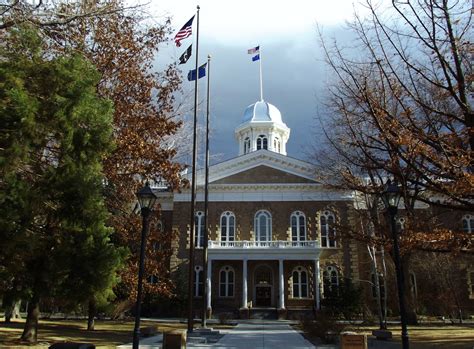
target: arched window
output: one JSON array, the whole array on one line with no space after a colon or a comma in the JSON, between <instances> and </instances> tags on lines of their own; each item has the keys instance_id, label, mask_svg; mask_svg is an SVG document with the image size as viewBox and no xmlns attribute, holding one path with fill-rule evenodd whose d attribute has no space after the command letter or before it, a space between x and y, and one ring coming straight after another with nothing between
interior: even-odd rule
<instances>
[{"instance_id":1,"label":"arched window","mask_svg":"<svg viewBox=\"0 0 474 349\"><path fill-rule=\"evenodd\" d=\"M268 141L266 136L264 135L259 135L257 139L257 150L264 149L268 149Z\"/></svg>"},{"instance_id":2,"label":"arched window","mask_svg":"<svg viewBox=\"0 0 474 349\"><path fill-rule=\"evenodd\" d=\"M334 226L335 220L334 214L330 211L326 211L321 214L320 218L321 238L321 247L336 247L336 234Z\"/></svg>"},{"instance_id":3,"label":"arched window","mask_svg":"<svg viewBox=\"0 0 474 349\"><path fill-rule=\"evenodd\" d=\"M148 277L147 280L148 283L154 285L158 284L158 276L154 275L152 275Z\"/></svg>"},{"instance_id":4,"label":"arched window","mask_svg":"<svg viewBox=\"0 0 474 349\"><path fill-rule=\"evenodd\" d=\"M293 270L292 277L292 282L293 298L307 298L308 296L308 274L305 268L298 266Z\"/></svg>"},{"instance_id":5,"label":"arched window","mask_svg":"<svg viewBox=\"0 0 474 349\"><path fill-rule=\"evenodd\" d=\"M226 266L222 268L221 269L219 275L219 296L222 297L233 297L234 295L234 271L231 266Z\"/></svg>"},{"instance_id":6,"label":"arched window","mask_svg":"<svg viewBox=\"0 0 474 349\"><path fill-rule=\"evenodd\" d=\"M385 285L383 275L379 274L379 283L380 295L381 299L384 299L385 297ZM371 279L372 291L372 295L375 299L377 297L376 282L376 278L374 273L371 273Z\"/></svg>"},{"instance_id":7,"label":"arched window","mask_svg":"<svg viewBox=\"0 0 474 349\"><path fill-rule=\"evenodd\" d=\"M235 216L232 212L228 211L225 211L221 216L221 241L226 242L230 242L235 240Z\"/></svg>"},{"instance_id":8,"label":"arched window","mask_svg":"<svg viewBox=\"0 0 474 349\"><path fill-rule=\"evenodd\" d=\"M472 299L474 298L474 269L468 269L467 272L468 286L469 298Z\"/></svg>"},{"instance_id":9,"label":"arched window","mask_svg":"<svg viewBox=\"0 0 474 349\"><path fill-rule=\"evenodd\" d=\"M324 270L323 275L323 293L325 298L329 297L334 294L337 294L338 290L339 281L337 268L333 266L329 266Z\"/></svg>"},{"instance_id":10,"label":"arched window","mask_svg":"<svg viewBox=\"0 0 474 349\"><path fill-rule=\"evenodd\" d=\"M467 233L473 233L474 231L474 216L470 215L465 215L462 219L462 221L463 231Z\"/></svg>"},{"instance_id":11,"label":"arched window","mask_svg":"<svg viewBox=\"0 0 474 349\"><path fill-rule=\"evenodd\" d=\"M418 298L417 297L417 284L416 277L415 273L411 272L409 273L410 283L410 290L414 299Z\"/></svg>"},{"instance_id":12,"label":"arched window","mask_svg":"<svg viewBox=\"0 0 474 349\"><path fill-rule=\"evenodd\" d=\"M296 242L301 241L306 241L306 222L304 213L300 211L297 211L293 212L290 219L291 223L292 239L292 241Z\"/></svg>"},{"instance_id":13,"label":"arched window","mask_svg":"<svg viewBox=\"0 0 474 349\"><path fill-rule=\"evenodd\" d=\"M405 228L406 219L403 217L397 217L396 222L396 226L397 232L402 232Z\"/></svg>"},{"instance_id":14,"label":"arched window","mask_svg":"<svg viewBox=\"0 0 474 349\"><path fill-rule=\"evenodd\" d=\"M246 137L244 141L244 154L246 154L250 152L250 138L248 137Z\"/></svg>"},{"instance_id":15,"label":"arched window","mask_svg":"<svg viewBox=\"0 0 474 349\"><path fill-rule=\"evenodd\" d=\"M275 137L274 140L274 145L273 147L275 152L281 153L280 152L281 148L280 141L278 137Z\"/></svg>"},{"instance_id":16,"label":"arched window","mask_svg":"<svg viewBox=\"0 0 474 349\"><path fill-rule=\"evenodd\" d=\"M203 289L204 284L203 279L203 267L201 266L195 266L194 288L194 296L197 297L202 297L203 295Z\"/></svg>"},{"instance_id":17,"label":"arched window","mask_svg":"<svg viewBox=\"0 0 474 349\"><path fill-rule=\"evenodd\" d=\"M204 213L200 211L197 211L195 215L195 247L200 248L204 246L204 236L205 232L204 221Z\"/></svg>"},{"instance_id":18,"label":"arched window","mask_svg":"<svg viewBox=\"0 0 474 349\"><path fill-rule=\"evenodd\" d=\"M272 221L271 216L269 212L264 210L256 212L254 225L256 236L256 241L271 241L272 237Z\"/></svg>"},{"instance_id":19,"label":"arched window","mask_svg":"<svg viewBox=\"0 0 474 349\"><path fill-rule=\"evenodd\" d=\"M272 285L272 271L269 267L265 265L261 265L256 269L255 274L255 285L261 285L263 284Z\"/></svg>"}]
</instances>

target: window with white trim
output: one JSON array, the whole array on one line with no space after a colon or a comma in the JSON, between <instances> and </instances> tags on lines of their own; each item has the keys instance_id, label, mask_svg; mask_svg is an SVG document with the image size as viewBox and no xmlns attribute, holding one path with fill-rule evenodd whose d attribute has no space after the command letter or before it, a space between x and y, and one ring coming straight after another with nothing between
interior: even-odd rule
<instances>
[{"instance_id":1,"label":"window with white trim","mask_svg":"<svg viewBox=\"0 0 474 349\"><path fill-rule=\"evenodd\" d=\"M464 232L469 233L473 233L474 231L474 216L468 214L468 215L463 216L462 221L462 227Z\"/></svg>"},{"instance_id":2,"label":"window with white trim","mask_svg":"<svg viewBox=\"0 0 474 349\"><path fill-rule=\"evenodd\" d=\"M467 272L468 293L470 299L474 299L474 269L468 269Z\"/></svg>"},{"instance_id":3,"label":"window with white trim","mask_svg":"<svg viewBox=\"0 0 474 349\"><path fill-rule=\"evenodd\" d=\"M416 277L415 273L411 272L409 273L410 285L410 290L414 299L416 299L418 294L417 291L417 284Z\"/></svg>"},{"instance_id":4,"label":"window with white trim","mask_svg":"<svg viewBox=\"0 0 474 349\"><path fill-rule=\"evenodd\" d=\"M261 210L256 213L254 225L256 237L256 241L272 241L272 219L271 214L265 210Z\"/></svg>"},{"instance_id":5,"label":"window with white trim","mask_svg":"<svg viewBox=\"0 0 474 349\"><path fill-rule=\"evenodd\" d=\"M198 248L202 248L204 245L204 236L205 232L204 221L204 212L200 211L197 211L195 215L195 247Z\"/></svg>"},{"instance_id":6,"label":"window with white trim","mask_svg":"<svg viewBox=\"0 0 474 349\"><path fill-rule=\"evenodd\" d=\"M256 144L257 146L257 150L264 149L268 149L268 140L266 136L264 135L259 135L257 138Z\"/></svg>"},{"instance_id":7,"label":"window with white trim","mask_svg":"<svg viewBox=\"0 0 474 349\"><path fill-rule=\"evenodd\" d=\"M379 283L380 295L381 299L384 299L385 297L385 286L384 282L383 275L379 274ZM371 277L372 293L372 297L375 298L377 297L376 282L375 274L373 273L372 272Z\"/></svg>"},{"instance_id":8,"label":"window with white trim","mask_svg":"<svg viewBox=\"0 0 474 349\"><path fill-rule=\"evenodd\" d=\"M293 212L290 219L291 223L292 241L297 242L302 241L306 241L306 221L304 213L300 211L296 211L294 212Z\"/></svg>"},{"instance_id":9,"label":"window with white trim","mask_svg":"<svg viewBox=\"0 0 474 349\"><path fill-rule=\"evenodd\" d=\"M281 144L279 139L280 138L276 137L274 139L274 151L280 153L281 148Z\"/></svg>"},{"instance_id":10,"label":"window with white trim","mask_svg":"<svg viewBox=\"0 0 474 349\"><path fill-rule=\"evenodd\" d=\"M234 282L235 274L233 268L229 266L225 266L220 270L219 277L219 297L233 297L234 295Z\"/></svg>"},{"instance_id":11,"label":"window with white trim","mask_svg":"<svg viewBox=\"0 0 474 349\"><path fill-rule=\"evenodd\" d=\"M405 227L406 219L403 217L397 217L396 220L396 226L397 232L401 232L404 231Z\"/></svg>"},{"instance_id":12,"label":"window with white trim","mask_svg":"<svg viewBox=\"0 0 474 349\"><path fill-rule=\"evenodd\" d=\"M306 269L301 266L297 266L293 271L292 274L292 294L293 298L307 298L308 296L308 274L306 270Z\"/></svg>"},{"instance_id":13,"label":"window with white trim","mask_svg":"<svg viewBox=\"0 0 474 349\"><path fill-rule=\"evenodd\" d=\"M152 275L147 278L147 282L150 284L154 284L152 285L158 284L158 276L154 275Z\"/></svg>"},{"instance_id":14,"label":"window with white trim","mask_svg":"<svg viewBox=\"0 0 474 349\"><path fill-rule=\"evenodd\" d=\"M235 214L230 211L226 211L222 213L220 221L221 223L221 241L226 242L236 241L235 240Z\"/></svg>"},{"instance_id":15,"label":"window with white trim","mask_svg":"<svg viewBox=\"0 0 474 349\"><path fill-rule=\"evenodd\" d=\"M334 266L327 266L323 272L323 294L325 298L329 297L329 296L338 292L339 280L338 272L336 267Z\"/></svg>"},{"instance_id":16,"label":"window with white trim","mask_svg":"<svg viewBox=\"0 0 474 349\"><path fill-rule=\"evenodd\" d=\"M321 242L321 247L332 247L330 248L336 247L336 233L334 225L335 223L335 217L333 213L329 211L324 211L320 216L320 220Z\"/></svg>"},{"instance_id":17,"label":"window with white trim","mask_svg":"<svg viewBox=\"0 0 474 349\"><path fill-rule=\"evenodd\" d=\"M204 284L203 275L203 267L201 266L195 266L194 285L193 289L194 297L202 297L203 295Z\"/></svg>"},{"instance_id":18,"label":"window with white trim","mask_svg":"<svg viewBox=\"0 0 474 349\"><path fill-rule=\"evenodd\" d=\"M246 137L244 141L244 154L246 154L250 152L250 138L248 137Z\"/></svg>"}]
</instances>

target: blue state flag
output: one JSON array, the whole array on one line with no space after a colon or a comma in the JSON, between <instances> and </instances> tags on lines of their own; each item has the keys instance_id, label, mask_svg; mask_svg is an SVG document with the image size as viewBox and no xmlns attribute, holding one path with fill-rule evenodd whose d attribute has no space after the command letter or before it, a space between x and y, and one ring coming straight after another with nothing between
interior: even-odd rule
<instances>
[{"instance_id":1,"label":"blue state flag","mask_svg":"<svg viewBox=\"0 0 474 349\"><path fill-rule=\"evenodd\" d=\"M206 76L206 67L207 63L205 63L198 68L198 79L202 78L202 77ZM188 71L188 77L187 75L188 81L192 81L196 80L196 69L195 69Z\"/></svg>"},{"instance_id":2,"label":"blue state flag","mask_svg":"<svg viewBox=\"0 0 474 349\"><path fill-rule=\"evenodd\" d=\"M256 61L260 60L260 56L258 53L257 55L252 57L252 61Z\"/></svg>"}]
</instances>

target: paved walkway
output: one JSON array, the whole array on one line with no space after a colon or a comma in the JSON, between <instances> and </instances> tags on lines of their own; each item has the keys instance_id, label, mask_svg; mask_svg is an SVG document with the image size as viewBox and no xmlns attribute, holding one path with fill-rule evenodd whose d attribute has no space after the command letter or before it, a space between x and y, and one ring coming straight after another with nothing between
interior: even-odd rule
<instances>
[{"instance_id":1,"label":"paved walkway","mask_svg":"<svg viewBox=\"0 0 474 349\"><path fill-rule=\"evenodd\" d=\"M219 349L309 349L332 348L338 348L338 345L331 346L319 345L315 346L304 338L303 336L292 328L289 321L246 320L241 322L235 327L231 329L220 330L221 338L217 337L217 342L210 344L204 344L195 339L188 338L187 347L195 349L206 349L210 348ZM401 342L383 341L379 341L370 337L368 347L370 349L401 349ZM158 335L140 340L140 349L161 349L163 335ZM117 349L131 349L133 345L128 344L117 346Z\"/></svg>"},{"instance_id":2,"label":"paved walkway","mask_svg":"<svg viewBox=\"0 0 474 349\"><path fill-rule=\"evenodd\" d=\"M315 348L312 344L305 339L302 335L297 332L288 324L270 323L244 323L238 324L235 328L228 330L221 330L221 334L225 334L216 344L188 344L188 348L204 348L227 349L287 349L291 348L298 349L311 349Z\"/></svg>"}]
</instances>

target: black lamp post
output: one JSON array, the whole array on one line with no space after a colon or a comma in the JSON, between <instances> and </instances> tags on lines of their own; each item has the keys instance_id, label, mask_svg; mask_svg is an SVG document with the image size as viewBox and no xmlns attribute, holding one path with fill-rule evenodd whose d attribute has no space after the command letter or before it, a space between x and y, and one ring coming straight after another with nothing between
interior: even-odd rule
<instances>
[{"instance_id":1,"label":"black lamp post","mask_svg":"<svg viewBox=\"0 0 474 349\"><path fill-rule=\"evenodd\" d=\"M396 223L395 218L398 212L398 206L401 196L400 188L397 183L388 180L384 188L384 192L382 194L382 199L390 217L390 224L393 241L393 253L396 272L398 293L400 313L402 332L401 334L402 338L402 349L409 349L409 341L407 327L407 318L405 306L404 289L404 280L400 256Z\"/></svg>"},{"instance_id":2,"label":"black lamp post","mask_svg":"<svg viewBox=\"0 0 474 349\"><path fill-rule=\"evenodd\" d=\"M142 286L145 252L146 238L149 228L149 218L154 205L155 205L157 198L150 187L148 182L146 182L145 186L136 193L139 203L141 209L142 221L141 243L140 252L139 270L138 275L137 297L136 306L135 323L133 335L133 349L139 349L140 325L141 304L142 290Z\"/></svg>"}]
</instances>

